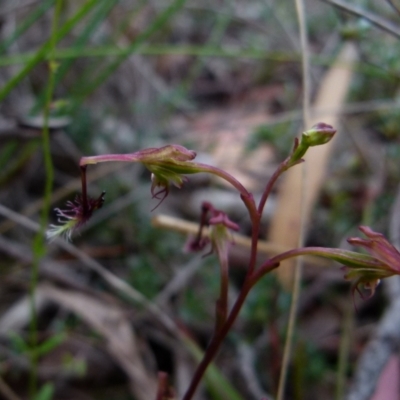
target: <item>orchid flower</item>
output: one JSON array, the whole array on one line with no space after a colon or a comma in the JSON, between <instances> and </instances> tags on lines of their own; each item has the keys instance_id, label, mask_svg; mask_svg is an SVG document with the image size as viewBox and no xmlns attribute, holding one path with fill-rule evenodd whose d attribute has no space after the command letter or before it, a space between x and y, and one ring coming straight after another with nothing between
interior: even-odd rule
<instances>
[{"instance_id":1,"label":"orchid flower","mask_svg":"<svg viewBox=\"0 0 400 400\"><path fill-rule=\"evenodd\" d=\"M344 277L355 281L354 286L354 290L356 290L361 294L359 287L362 286L370 291L370 297L374 294L375 290L381 279L400 274L400 252L387 240L383 234L374 231L370 228L366 226L360 226L359 229L368 239L364 239L355 237L347 239L349 243L355 246L359 246L365 248L377 261L377 265L362 265L353 267L348 265L346 268L347 273Z\"/></svg>"}]
</instances>

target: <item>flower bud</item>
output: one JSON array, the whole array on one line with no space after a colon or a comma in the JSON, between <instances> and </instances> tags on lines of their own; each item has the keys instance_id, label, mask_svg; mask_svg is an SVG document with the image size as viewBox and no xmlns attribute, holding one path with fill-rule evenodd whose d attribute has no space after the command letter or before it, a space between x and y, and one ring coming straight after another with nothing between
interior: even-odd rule
<instances>
[{"instance_id":1,"label":"flower bud","mask_svg":"<svg viewBox=\"0 0 400 400\"><path fill-rule=\"evenodd\" d=\"M327 143L331 140L336 132L336 130L330 125L320 122L313 126L310 130L303 132L301 141L305 143L309 147L320 145Z\"/></svg>"},{"instance_id":2,"label":"flower bud","mask_svg":"<svg viewBox=\"0 0 400 400\"><path fill-rule=\"evenodd\" d=\"M289 159L288 168L300 162L302 158L310 147L321 145L329 142L333 137L336 131L332 126L321 122L315 125L310 129L302 133L300 141L296 141L294 149L292 154Z\"/></svg>"}]
</instances>

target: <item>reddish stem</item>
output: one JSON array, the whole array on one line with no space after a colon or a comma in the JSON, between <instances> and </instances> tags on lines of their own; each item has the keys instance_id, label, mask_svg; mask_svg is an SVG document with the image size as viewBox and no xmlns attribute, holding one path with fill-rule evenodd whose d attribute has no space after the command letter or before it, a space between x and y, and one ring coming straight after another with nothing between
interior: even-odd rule
<instances>
[{"instance_id":1,"label":"reddish stem","mask_svg":"<svg viewBox=\"0 0 400 400\"><path fill-rule=\"evenodd\" d=\"M257 218L257 211L253 196L237 179L230 174L220 168L201 163L192 163L201 169L201 172L207 172L220 177L225 180L238 190L245 205L249 212L252 221L254 222L254 219Z\"/></svg>"},{"instance_id":2,"label":"reddish stem","mask_svg":"<svg viewBox=\"0 0 400 400\"><path fill-rule=\"evenodd\" d=\"M274 185L281 174L286 171L287 167L287 163L289 159L289 157L279 165L277 169L269 180L264 190L258 206L257 212L261 215L262 215L266 202L271 192Z\"/></svg>"},{"instance_id":3,"label":"reddish stem","mask_svg":"<svg viewBox=\"0 0 400 400\"><path fill-rule=\"evenodd\" d=\"M252 241L250 258L245 281L237 299L226 321L216 330L203 358L197 369L183 400L190 400L194 393L208 366L212 361L216 354L221 344L238 316L245 300L250 290L258 280L252 277L259 271L255 272L255 268L257 255L257 249L260 230L260 223L261 217L265 204L274 184L280 175L286 168L287 160L285 160L277 169L267 184L257 209L252 194L247 191L239 181L231 175L220 169L202 164L200 164L203 170L221 177L229 182L240 192L242 200L248 209L252 223ZM263 275L280 265L271 260L267 262L263 265Z\"/></svg>"},{"instance_id":4,"label":"reddish stem","mask_svg":"<svg viewBox=\"0 0 400 400\"><path fill-rule=\"evenodd\" d=\"M83 213L85 215L87 214L88 208L87 186L86 175L86 171L87 167L86 166L82 166L80 167L81 173L82 195Z\"/></svg>"},{"instance_id":5,"label":"reddish stem","mask_svg":"<svg viewBox=\"0 0 400 400\"><path fill-rule=\"evenodd\" d=\"M303 247L301 248L293 249L273 257L264 262L254 273L251 278L252 286L261 278L270 271L271 264L279 264L283 261L287 259L305 255L309 255L318 256L325 258L332 259L332 248L316 247Z\"/></svg>"},{"instance_id":6,"label":"reddish stem","mask_svg":"<svg viewBox=\"0 0 400 400\"><path fill-rule=\"evenodd\" d=\"M227 319L218 331L214 332L214 335L210 343L202 360L198 366L188 389L183 398L183 400L190 400L194 394L207 368L212 361L218 350L223 340L236 319L239 313L245 299L251 287L247 287L246 284L244 285Z\"/></svg>"},{"instance_id":7,"label":"reddish stem","mask_svg":"<svg viewBox=\"0 0 400 400\"><path fill-rule=\"evenodd\" d=\"M257 281L248 276L245 281L228 317L225 322L216 333L215 331L213 337L200 364L199 364L188 389L183 398L183 400L190 400L194 394L196 389L202 378L207 368L215 356L222 342L236 320L245 301L249 292ZM271 263L267 272L267 268L266 265L264 274L276 268L279 265Z\"/></svg>"},{"instance_id":8,"label":"reddish stem","mask_svg":"<svg viewBox=\"0 0 400 400\"><path fill-rule=\"evenodd\" d=\"M173 398L169 396L171 395L171 394L169 390L168 383L168 377L167 373L163 372L159 372L158 375L158 387L156 396L156 400L164 400L168 398Z\"/></svg>"}]
</instances>

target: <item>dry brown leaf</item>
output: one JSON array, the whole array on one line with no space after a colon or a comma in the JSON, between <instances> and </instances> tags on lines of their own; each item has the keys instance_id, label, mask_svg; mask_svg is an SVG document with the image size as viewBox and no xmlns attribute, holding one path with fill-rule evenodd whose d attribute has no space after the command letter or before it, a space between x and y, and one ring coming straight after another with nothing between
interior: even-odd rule
<instances>
[{"instance_id":1,"label":"dry brown leaf","mask_svg":"<svg viewBox=\"0 0 400 400\"><path fill-rule=\"evenodd\" d=\"M145 367L139 352L132 327L122 311L116 305L103 302L86 294L75 291L61 289L47 285L42 285L37 288L42 296L58 304L76 314L84 321L99 333L106 339L108 351L113 358L125 372L129 378L132 394L139 400L154 400L157 386L155 377L150 375Z\"/></svg>"}]
</instances>

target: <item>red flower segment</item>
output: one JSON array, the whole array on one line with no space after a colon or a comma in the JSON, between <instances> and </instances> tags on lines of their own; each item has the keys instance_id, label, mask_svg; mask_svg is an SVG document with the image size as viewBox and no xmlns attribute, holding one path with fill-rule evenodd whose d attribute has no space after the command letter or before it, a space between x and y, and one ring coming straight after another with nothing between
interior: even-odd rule
<instances>
[{"instance_id":1,"label":"red flower segment","mask_svg":"<svg viewBox=\"0 0 400 400\"><path fill-rule=\"evenodd\" d=\"M348 241L351 245L363 247L375 258L378 263L377 266L368 265L353 267L345 267L347 271L345 278L355 280L354 290L356 290L362 295L359 289L360 285L365 288L370 290L370 297L374 294L376 286L378 285L381 279L395 275L400 274L400 252L387 240L383 234L374 231L370 228L366 226L362 226L358 229L369 239L355 238L349 238Z\"/></svg>"}]
</instances>

